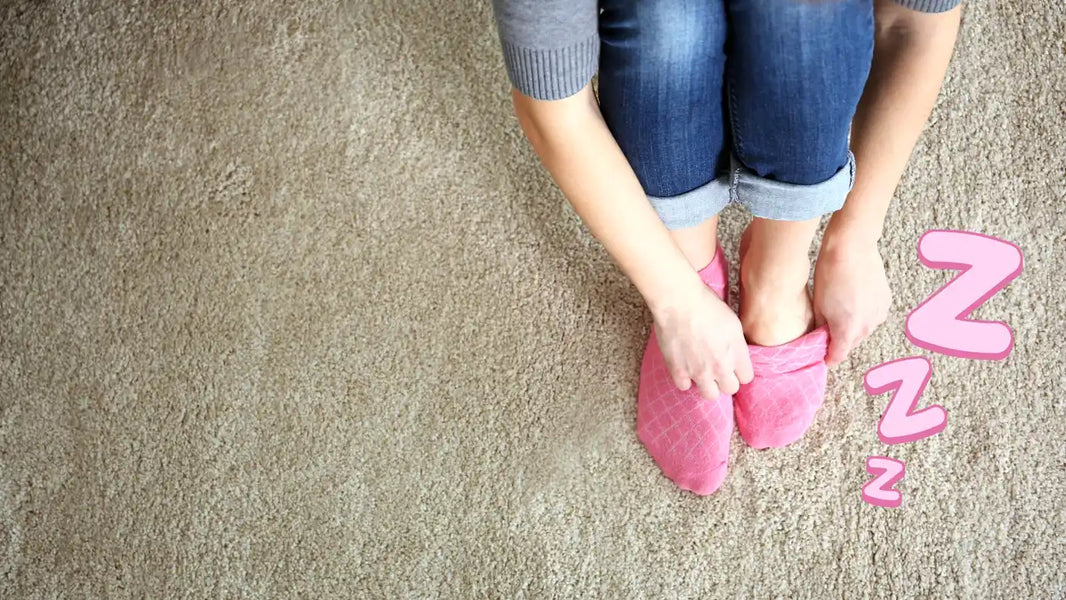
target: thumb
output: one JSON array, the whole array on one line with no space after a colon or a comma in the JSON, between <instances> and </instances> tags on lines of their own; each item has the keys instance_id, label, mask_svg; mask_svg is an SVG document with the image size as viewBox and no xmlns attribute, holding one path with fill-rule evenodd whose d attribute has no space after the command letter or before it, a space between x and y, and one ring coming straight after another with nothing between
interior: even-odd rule
<instances>
[{"instance_id":1,"label":"thumb","mask_svg":"<svg viewBox=\"0 0 1066 600\"><path fill-rule=\"evenodd\" d=\"M834 366L844 361L852 346L852 339L850 335L840 335L834 336L831 328L830 332L826 360L827 366Z\"/></svg>"},{"instance_id":2,"label":"thumb","mask_svg":"<svg viewBox=\"0 0 1066 600\"><path fill-rule=\"evenodd\" d=\"M816 328L826 324L828 321L822 312L818 308L816 304L814 307L814 319Z\"/></svg>"}]
</instances>

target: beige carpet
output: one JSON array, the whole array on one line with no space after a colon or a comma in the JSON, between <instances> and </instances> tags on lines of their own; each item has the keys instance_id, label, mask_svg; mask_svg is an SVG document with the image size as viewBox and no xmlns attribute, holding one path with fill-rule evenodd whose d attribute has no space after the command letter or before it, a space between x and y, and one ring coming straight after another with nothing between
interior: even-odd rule
<instances>
[{"instance_id":1,"label":"beige carpet","mask_svg":"<svg viewBox=\"0 0 1066 600\"><path fill-rule=\"evenodd\" d=\"M167 598L930 597L1063 598L1066 593L1066 326L1066 245L1065 12L1057 2L1003 0L972 2L941 103L902 184L883 246L896 298L889 323L830 378L830 398L806 440L784 451L754 452L735 440L731 474L720 493L706 500L679 492L660 475L634 433L637 368L650 319L636 293L566 205L516 128L487 2L4 2L0 16L0 598ZM982 363L919 352L902 335L904 314L950 276L918 265L914 244L932 227L969 229L1013 240L1026 252L1024 274L977 313L1012 324L1018 345L1006 361ZM880 362L917 353L930 356L936 372L922 402L947 406L949 427L928 440L886 448L875 435L884 400L863 394L860 374ZM871 453L906 460L905 505L896 511L865 505L858 495ZM745 214L732 208L724 214L723 240L733 252Z\"/></svg>"}]
</instances>

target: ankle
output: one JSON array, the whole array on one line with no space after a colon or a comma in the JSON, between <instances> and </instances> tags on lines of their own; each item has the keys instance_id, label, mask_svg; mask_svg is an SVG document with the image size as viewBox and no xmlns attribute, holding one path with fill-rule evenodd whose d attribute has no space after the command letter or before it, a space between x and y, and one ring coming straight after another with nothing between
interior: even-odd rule
<instances>
[{"instance_id":1,"label":"ankle","mask_svg":"<svg viewBox=\"0 0 1066 600\"><path fill-rule=\"evenodd\" d=\"M765 346L773 346L785 343L797 338L813 328L814 320L813 310L808 288L810 265L805 255L799 260L785 258L776 262L762 262L757 255L753 256L749 254L741 265L741 285L742 289L740 319L744 333L750 343Z\"/></svg>"},{"instance_id":2,"label":"ankle","mask_svg":"<svg viewBox=\"0 0 1066 600\"><path fill-rule=\"evenodd\" d=\"M800 292L805 293L809 282L811 265L806 255L770 257L761 256L753 250L745 256L740 265L740 281L745 293L757 297L766 296L792 296Z\"/></svg>"},{"instance_id":3,"label":"ankle","mask_svg":"<svg viewBox=\"0 0 1066 600\"><path fill-rule=\"evenodd\" d=\"M765 295L754 297L745 296L739 317L745 337L750 343L763 346L774 346L789 342L814 329L814 316L812 302L806 289L801 289L789 294Z\"/></svg>"},{"instance_id":4,"label":"ankle","mask_svg":"<svg viewBox=\"0 0 1066 600\"><path fill-rule=\"evenodd\" d=\"M741 242L740 276L742 285L753 289L782 290L791 293L799 289L806 289L809 280L811 267L808 255L811 243L820 219L797 222L786 222L755 218L743 232Z\"/></svg>"}]
</instances>

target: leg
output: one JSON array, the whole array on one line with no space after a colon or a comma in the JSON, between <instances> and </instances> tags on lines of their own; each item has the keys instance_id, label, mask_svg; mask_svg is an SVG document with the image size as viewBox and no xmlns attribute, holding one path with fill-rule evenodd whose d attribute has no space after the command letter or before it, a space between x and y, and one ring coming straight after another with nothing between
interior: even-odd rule
<instances>
[{"instance_id":1,"label":"leg","mask_svg":"<svg viewBox=\"0 0 1066 600\"><path fill-rule=\"evenodd\" d=\"M807 288L810 267L808 252L821 216L841 207L850 188L854 166L848 147L848 129L869 70L873 40L872 2L868 0L728 0L728 12L733 29L726 82L733 139L732 181L735 198L750 209L755 218L742 239L741 281L744 290L740 317L751 342L765 346L784 343L808 332L814 323Z\"/></svg>"},{"instance_id":2,"label":"leg","mask_svg":"<svg viewBox=\"0 0 1066 600\"><path fill-rule=\"evenodd\" d=\"M603 116L658 213L695 270L709 264L715 252L716 214L728 201L728 191L723 181L715 181L716 169L726 161L722 100L726 33L724 8L720 1L674 0L643 2L636 0L603 0L600 18L601 55L599 97Z\"/></svg>"},{"instance_id":3,"label":"leg","mask_svg":"<svg viewBox=\"0 0 1066 600\"><path fill-rule=\"evenodd\" d=\"M741 314L756 377L735 395L735 417L738 430L748 444L757 448L785 446L801 438L812 423L825 395L827 334L823 329L812 330L812 312L808 291L810 268L808 250L822 215L840 208L850 188L854 165L848 146L848 129L869 69L873 41L871 0L729 0L730 19L734 27L727 84L734 145L731 171L734 197L749 208L755 217L742 238Z\"/></svg>"},{"instance_id":4,"label":"leg","mask_svg":"<svg viewBox=\"0 0 1066 600\"><path fill-rule=\"evenodd\" d=\"M799 337L813 328L814 316L808 289L810 270L808 251L820 222L820 218L804 221L777 221L755 217L742 235L740 249L742 294L741 299L740 316L745 335L751 343L766 346L779 345Z\"/></svg>"},{"instance_id":5,"label":"leg","mask_svg":"<svg viewBox=\"0 0 1066 600\"><path fill-rule=\"evenodd\" d=\"M726 268L721 256L715 257L716 214L728 201L728 187L714 176L723 157L722 84L724 68L725 15L721 0L602 0L600 20L601 53L600 90L601 111L658 214L705 283L721 297L725 292ZM704 400L695 386L682 392L671 379L653 328L642 361L637 404L637 434L665 475L682 488L704 495L715 491L726 476L730 437L734 428L732 400L728 395Z\"/></svg>"},{"instance_id":6,"label":"leg","mask_svg":"<svg viewBox=\"0 0 1066 600\"><path fill-rule=\"evenodd\" d=\"M718 216L717 215L693 227L671 230L671 236L683 253L694 270L698 271L704 268L714 259L717 245L717 234Z\"/></svg>"}]
</instances>

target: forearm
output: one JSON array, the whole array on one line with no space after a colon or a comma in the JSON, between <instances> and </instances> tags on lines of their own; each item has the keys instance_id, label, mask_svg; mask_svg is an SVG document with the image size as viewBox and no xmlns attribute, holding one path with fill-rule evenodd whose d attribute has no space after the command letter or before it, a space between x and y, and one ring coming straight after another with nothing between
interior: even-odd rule
<instances>
[{"instance_id":1,"label":"forearm","mask_svg":"<svg viewBox=\"0 0 1066 600\"><path fill-rule=\"evenodd\" d=\"M934 106L944 78L958 31L960 8L938 14L921 14L879 3L878 26L871 72L853 122L851 143L857 166L854 186L843 208L834 215L829 226L828 236L875 241L881 236L885 217L898 183L920 134Z\"/></svg>"},{"instance_id":2,"label":"forearm","mask_svg":"<svg viewBox=\"0 0 1066 600\"><path fill-rule=\"evenodd\" d=\"M675 290L686 283L699 285L699 279L649 203L639 182L603 120L590 88L586 87L577 95L563 100L546 102L529 99L514 91L515 109L522 127L537 153L577 213L641 293L653 310L669 302Z\"/></svg>"}]
</instances>

